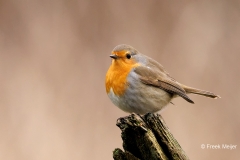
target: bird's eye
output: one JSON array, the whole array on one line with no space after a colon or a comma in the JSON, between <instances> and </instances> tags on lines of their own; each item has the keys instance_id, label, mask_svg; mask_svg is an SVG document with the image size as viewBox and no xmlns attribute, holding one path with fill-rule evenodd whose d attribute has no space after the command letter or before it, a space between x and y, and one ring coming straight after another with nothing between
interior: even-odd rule
<instances>
[{"instance_id":1,"label":"bird's eye","mask_svg":"<svg viewBox=\"0 0 240 160\"><path fill-rule=\"evenodd\" d=\"M127 59L130 59L131 57L131 55L130 54L126 54Z\"/></svg>"}]
</instances>

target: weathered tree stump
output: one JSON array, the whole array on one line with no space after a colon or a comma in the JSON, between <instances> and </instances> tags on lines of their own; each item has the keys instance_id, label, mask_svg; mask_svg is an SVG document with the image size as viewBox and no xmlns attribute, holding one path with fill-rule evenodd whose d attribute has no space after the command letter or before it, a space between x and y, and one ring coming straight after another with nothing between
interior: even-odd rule
<instances>
[{"instance_id":1,"label":"weathered tree stump","mask_svg":"<svg viewBox=\"0 0 240 160\"><path fill-rule=\"evenodd\" d=\"M123 118L119 118L116 125L120 128L122 132L121 136L123 141L123 145L124 151L118 148L113 151L113 156L114 160L187 160L189 159L186 155L177 141L170 132L163 119L159 114L148 114L141 116L136 114L132 114L128 116Z\"/></svg>"}]
</instances>

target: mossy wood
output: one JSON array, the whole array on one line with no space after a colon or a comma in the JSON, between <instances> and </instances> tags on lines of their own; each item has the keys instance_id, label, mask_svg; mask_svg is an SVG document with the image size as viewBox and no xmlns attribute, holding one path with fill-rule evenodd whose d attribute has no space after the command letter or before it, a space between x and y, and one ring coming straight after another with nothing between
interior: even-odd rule
<instances>
[{"instance_id":1,"label":"mossy wood","mask_svg":"<svg viewBox=\"0 0 240 160\"><path fill-rule=\"evenodd\" d=\"M187 160L189 159L184 152L179 144L170 132L166 124L162 118L159 114L148 114L141 116L136 114L132 114L128 116L123 118L119 118L117 121L117 125L122 131L121 137L122 135L123 145L124 151L118 148L113 151L113 156L114 160Z\"/></svg>"}]
</instances>

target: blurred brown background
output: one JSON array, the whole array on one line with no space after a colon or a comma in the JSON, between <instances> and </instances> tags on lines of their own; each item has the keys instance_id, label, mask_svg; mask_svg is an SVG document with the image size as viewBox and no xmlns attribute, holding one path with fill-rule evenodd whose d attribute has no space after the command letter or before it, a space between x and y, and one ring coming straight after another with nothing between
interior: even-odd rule
<instances>
[{"instance_id":1,"label":"blurred brown background","mask_svg":"<svg viewBox=\"0 0 240 160\"><path fill-rule=\"evenodd\" d=\"M170 105L162 114L171 131L190 158L195 160L210 159L222 160L229 159L237 160L240 156L240 101L239 73L240 43L240 0L234 0L162 1L113 0L101 1L54 0L50 1L44 0L21 1L11 0L6 1L0 0L0 7L0 159L11 160L58 160L101 159L108 160L112 159L112 150L122 145L119 129L115 125L117 118L128 115L114 106L107 97L104 84L106 72L111 62L109 55L115 46L123 43L132 45L141 52L159 61L175 79L190 86L208 90L221 95L222 99L215 100L193 95L189 96L195 101L195 105L190 104L181 98L174 99L175 105ZM236 150L218 149L201 149L201 144L231 144L238 145Z\"/></svg>"}]
</instances>

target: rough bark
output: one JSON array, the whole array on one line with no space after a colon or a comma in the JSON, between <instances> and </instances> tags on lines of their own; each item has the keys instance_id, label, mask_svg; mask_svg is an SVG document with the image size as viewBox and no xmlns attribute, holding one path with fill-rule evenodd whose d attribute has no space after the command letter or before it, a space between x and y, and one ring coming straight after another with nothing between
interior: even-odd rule
<instances>
[{"instance_id":1,"label":"rough bark","mask_svg":"<svg viewBox=\"0 0 240 160\"><path fill-rule=\"evenodd\" d=\"M114 150L113 155L114 160L187 160L189 159L186 155L177 141L170 132L166 124L162 118L159 114L149 114L142 116L136 114L132 114L128 116L123 118L119 118L116 125L120 128L122 132L121 136L123 141L123 147L124 151L118 148Z\"/></svg>"}]
</instances>

